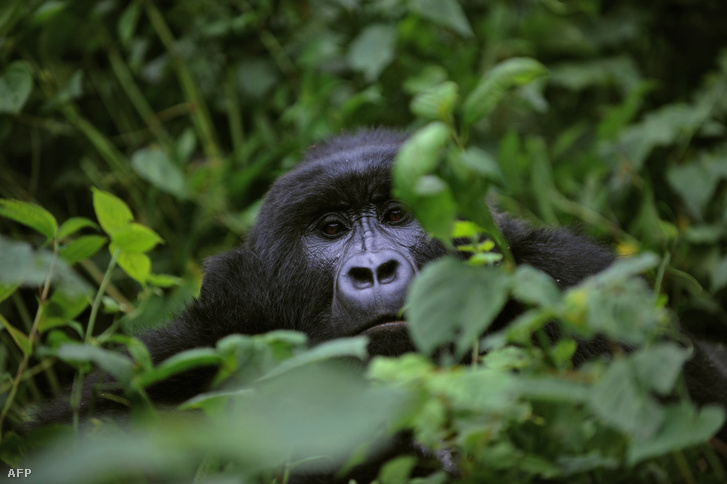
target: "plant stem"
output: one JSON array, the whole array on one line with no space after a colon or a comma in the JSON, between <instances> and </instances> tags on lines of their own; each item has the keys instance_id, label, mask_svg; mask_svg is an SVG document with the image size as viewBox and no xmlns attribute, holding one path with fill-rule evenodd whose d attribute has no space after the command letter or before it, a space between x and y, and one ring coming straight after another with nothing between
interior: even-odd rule
<instances>
[{"instance_id":1,"label":"plant stem","mask_svg":"<svg viewBox=\"0 0 727 484\"><path fill-rule=\"evenodd\" d=\"M479 353L479 338L475 338L472 349L472 360L471 365L473 369L477 367L478 363Z\"/></svg>"},{"instance_id":2,"label":"plant stem","mask_svg":"<svg viewBox=\"0 0 727 484\"><path fill-rule=\"evenodd\" d=\"M112 255L103 279L95 296L84 338L84 343L88 344L92 337L96 319L101 302L115 265L120 252L118 247ZM84 373L83 369L79 369L74 379L71 394L71 406L73 413L73 425L74 431L78 432L80 417L80 408L84 378Z\"/></svg>"},{"instance_id":3,"label":"plant stem","mask_svg":"<svg viewBox=\"0 0 727 484\"><path fill-rule=\"evenodd\" d=\"M116 264L116 261L120 253L120 249L116 248L110 261L103 279L97 292L93 303L91 313L85 335L84 342L89 343L92 336L96 318L106 287L110 280L111 274Z\"/></svg>"},{"instance_id":4,"label":"plant stem","mask_svg":"<svg viewBox=\"0 0 727 484\"><path fill-rule=\"evenodd\" d=\"M47 300L49 292L56 261L58 256L58 244L54 238L53 244L54 248L52 257L40 297L40 301L28 338L31 344L31 351L24 354L23 358L19 366L9 394L0 415L0 442L2 442L2 430L3 424L8 413L13 404L15 398L20 384L23 379L23 375L28 365L32 352L32 348L38 333L38 329Z\"/></svg>"}]
</instances>

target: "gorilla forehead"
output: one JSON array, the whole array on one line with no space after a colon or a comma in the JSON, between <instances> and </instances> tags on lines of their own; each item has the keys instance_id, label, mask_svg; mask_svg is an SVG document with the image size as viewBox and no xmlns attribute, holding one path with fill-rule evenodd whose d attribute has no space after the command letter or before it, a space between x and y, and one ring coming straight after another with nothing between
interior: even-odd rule
<instances>
[{"instance_id":1,"label":"gorilla forehead","mask_svg":"<svg viewBox=\"0 0 727 484\"><path fill-rule=\"evenodd\" d=\"M278 179L268 191L258 216L258 221L247 239L247 246L254 249L260 255L270 255L276 257L301 242L302 235L322 216L329 212L364 209L373 203L384 201L390 197L391 185L391 166L400 146L406 138L402 133L378 129L373 129L339 136L309 149L301 163L292 171Z\"/></svg>"},{"instance_id":2,"label":"gorilla forehead","mask_svg":"<svg viewBox=\"0 0 727 484\"><path fill-rule=\"evenodd\" d=\"M396 154L396 148L390 147L362 146L321 159L306 162L278 180L268 193L260 213L262 217L275 214L275 219L285 225L309 224L317 217L331 211L354 209L365 206L373 201L381 201L389 198L391 189L391 165Z\"/></svg>"}]
</instances>

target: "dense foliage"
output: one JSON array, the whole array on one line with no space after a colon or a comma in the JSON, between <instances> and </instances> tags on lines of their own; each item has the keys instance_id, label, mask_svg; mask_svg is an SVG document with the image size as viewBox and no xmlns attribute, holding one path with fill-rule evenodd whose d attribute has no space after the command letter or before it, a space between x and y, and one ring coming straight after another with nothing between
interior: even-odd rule
<instances>
[{"instance_id":1,"label":"dense foliage","mask_svg":"<svg viewBox=\"0 0 727 484\"><path fill-rule=\"evenodd\" d=\"M702 339L727 341L727 29L727 4L719 0L668 0L663 2L523 0L331 0L107 1L7 0L0 5L0 372L0 458L9 468L29 468L37 482L283 482L295 468L325 469L354 464L396 432L411 431L418 443L455 459L459 476L435 472L425 482L725 482L727 475L715 448L706 443L725 419L718 407L696 408L686 396L680 370L691 351L675 325ZM414 282L408 300L412 336L422 354L371 361L364 379L334 363L338 357L365 359L365 340L356 338L307 349L303 335L287 332L225 338L216 347L185 352L155 368L134 333L165 321L199 290L203 257L235 245L255 220L259 200L269 183L296 163L307 146L341 130L374 125L401 127L415 132L395 163L396 194L411 206L423 226L439 239L472 238L470 263L448 258L431 265ZM514 268L503 245L502 258L478 234L500 241L482 193L492 205L538 224L572 225L612 246L623 258L609 270L563 293L544 275L526 267ZM160 379L199 365L217 365L219 389L172 411L153 408L143 389ZM133 412L130 423L79 421L80 387L96 367L114 376ZM39 402L61 392L65 383L72 386L73 428L45 426L25 436L17 432ZM570 363L577 339L589 340L597 335L639 347L578 367ZM505 330L479 338L508 297L525 302L531 309ZM381 483L408 482L414 459L406 456L390 461L380 473ZM452 363L458 358L431 357L435 347L452 342L455 355L485 353L469 367ZM556 321L568 336L551 347L541 334L548 321Z\"/></svg>"}]
</instances>

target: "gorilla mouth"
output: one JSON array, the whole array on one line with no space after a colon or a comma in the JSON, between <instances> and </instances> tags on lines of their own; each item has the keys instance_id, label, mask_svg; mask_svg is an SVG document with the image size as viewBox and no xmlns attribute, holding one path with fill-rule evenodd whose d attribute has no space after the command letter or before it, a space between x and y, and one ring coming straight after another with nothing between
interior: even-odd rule
<instances>
[{"instance_id":1,"label":"gorilla mouth","mask_svg":"<svg viewBox=\"0 0 727 484\"><path fill-rule=\"evenodd\" d=\"M370 322L364 330L358 333L362 335L369 335L381 332L391 332L403 330L407 324L400 316L394 315L385 315L377 318Z\"/></svg>"}]
</instances>

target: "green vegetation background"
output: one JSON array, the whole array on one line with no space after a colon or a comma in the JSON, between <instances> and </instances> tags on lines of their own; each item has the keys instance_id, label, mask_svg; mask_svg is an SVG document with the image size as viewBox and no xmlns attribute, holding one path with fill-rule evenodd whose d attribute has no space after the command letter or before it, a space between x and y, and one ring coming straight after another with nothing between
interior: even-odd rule
<instances>
[{"instance_id":1,"label":"green vegetation background","mask_svg":"<svg viewBox=\"0 0 727 484\"><path fill-rule=\"evenodd\" d=\"M198 291L204 257L235 246L254 222L260 199L272 181L295 165L307 147L332 134L365 126L386 126L414 130L436 116L411 101L449 80L464 99L493 67L512 57L532 57L547 67L548 74L507 91L486 118L469 123L460 119L458 108L447 105L440 114L446 125L498 161L498 178L491 188L499 207L536 224L571 225L613 247L621 256L650 251L661 257L655 286L688 332L712 341L727 341L727 48L727 5L720 0L600 1L309 0L253 1L240 0L155 2L6 0L0 7L0 197L42 205L59 223L77 217L97 220L92 187L115 195L127 203L135 220L159 234L143 251L151 266L138 269L147 259L125 259L109 276L95 331L122 329L131 334L166 320ZM43 275L23 281L11 256L14 240L62 250L69 241L39 234L11 218L1 218L0 282L13 289L3 290L0 365L5 404L11 387L17 392L11 416L52 391L69 376L40 365L22 384L13 382L24 359L38 301L44 306ZM75 273L100 286L114 251L99 250L106 239L85 239L78 255L67 258ZM87 304L74 311L64 299L56 321L46 322L46 330L64 324L85 338L88 325L68 326L70 320L87 321ZM3 442L6 461L16 463L17 447L11 437ZM99 237L83 222L73 236ZM48 331L40 338L68 339L68 331Z\"/></svg>"}]
</instances>

